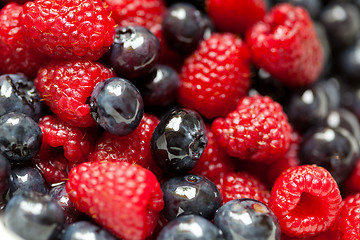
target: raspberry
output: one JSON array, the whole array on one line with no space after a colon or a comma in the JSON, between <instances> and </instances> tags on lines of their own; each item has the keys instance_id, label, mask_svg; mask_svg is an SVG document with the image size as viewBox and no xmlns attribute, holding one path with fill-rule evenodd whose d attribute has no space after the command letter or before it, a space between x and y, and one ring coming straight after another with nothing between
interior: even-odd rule
<instances>
[{"instance_id":1,"label":"raspberry","mask_svg":"<svg viewBox=\"0 0 360 240\"><path fill-rule=\"evenodd\" d=\"M151 235L157 223L159 217L159 213L164 206L163 195L158 181L153 173L136 164L131 164L124 162L114 162L102 161L104 162L83 163L71 170L69 174L69 179L66 184L66 188L70 199L78 210L87 214L92 217L95 221L106 228L117 236L129 240L145 239L147 236Z\"/></svg>"},{"instance_id":2,"label":"raspberry","mask_svg":"<svg viewBox=\"0 0 360 240\"><path fill-rule=\"evenodd\" d=\"M304 237L314 235L327 230L335 221L340 209L342 199L336 182L328 171L324 168L313 165L305 165L289 169L277 178L271 192L269 203L269 207L273 210L279 221L282 232L290 236Z\"/></svg>"},{"instance_id":3,"label":"raspberry","mask_svg":"<svg viewBox=\"0 0 360 240\"><path fill-rule=\"evenodd\" d=\"M237 33L244 33L246 29L247 29L255 23L263 18L265 14L267 6L265 0L248 0L244 1L232 0L205 0L206 8L209 15L213 21L216 27L221 31Z\"/></svg>"},{"instance_id":4,"label":"raspberry","mask_svg":"<svg viewBox=\"0 0 360 240\"><path fill-rule=\"evenodd\" d=\"M70 59L82 59L97 60L107 51L113 42L115 34L115 21L110 17L110 13L104 6L101 0L56 0L50 1L44 0L28 1L24 6L21 18L22 30L25 37L28 42L37 49L53 58Z\"/></svg>"},{"instance_id":5,"label":"raspberry","mask_svg":"<svg viewBox=\"0 0 360 240\"><path fill-rule=\"evenodd\" d=\"M250 80L250 67L249 63L250 57L250 52L242 40L234 34L228 33L218 33L213 35L209 38L201 42L197 49L190 57L186 59L180 74L180 84L178 92L178 100L181 105L196 110L206 118L211 119L215 117L224 116L235 109L237 103L242 97L246 96L249 88Z\"/></svg>"},{"instance_id":6,"label":"raspberry","mask_svg":"<svg viewBox=\"0 0 360 240\"><path fill-rule=\"evenodd\" d=\"M236 110L228 114L227 118L219 118L214 120L212 126L212 130L217 138L221 146L224 147L229 155L245 160L248 160L269 163L282 156L286 153L290 145L291 135L291 127L287 121L287 117L279 103L273 101L270 97L255 95L254 96L244 97L238 104Z\"/></svg>"},{"instance_id":7,"label":"raspberry","mask_svg":"<svg viewBox=\"0 0 360 240\"><path fill-rule=\"evenodd\" d=\"M98 63L96 63L86 60L73 60L71 61L54 61L40 69L35 80L35 85L41 96L45 102L58 117L65 122L73 126L84 127L96 126L97 124L92 117L90 113L90 107L87 102L96 84L108 78L115 76L112 70L109 69Z\"/></svg>"},{"instance_id":8,"label":"raspberry","mask_svg":"<svg viewBox=\"0 0 360 240\"><path fill-rule=\"evenodd\" d=\"M358 194L351 195L344 199L343 203L343 207L341 209L340 216L338 224L338 229L340 233L341 237L341 239L351 240L355 240L359 239L360 233L360 193L356 193Z\"/></svg>"},{"instance_id":9,"label":"raspberry","mask_svg":"<svg viewBox=\"0 0 360 240\"><path fill-rule=\"evenodd\" d=\"M343 189L342 188L343 192L342 193L346 195L351 195L360 192L360 159L358 159L354 168L349 177L344 181L342 185Z\"/></svg>"},{"instance_id":10,"label":"raspberry","mask_svg":"<svg viewBox=\"0 0 360 240\"><path fill-rule=\"evenodd\" d=\"M248 30L246 37L246 41L252 52L252 59L259 68L263 68L267 71L274 77L285 85L293 87L308 85L316 81L322 71L323 61L323 50L314 28L312 21L306 10L300 7L295 7L289 4L286 3L275 6L263 19Z\"/></svg>"},{"instance_id":11,"label":"raspberry","mask_svg":"<svg viewBox=\"0 0 360 240\"><path fill-rule=\"evenodd\" d=\"M161 171L153 159L151 153L150 145L152 134L159 122L158 118L152 115L144 114L142 119L139 125L135 130L135 131L125 136L117 136L112 134L108 132L104 132L98 141L89 159L94 162L99 161L124 161L130 163L135 163L140 165L146 168L149 168L156 173L160 173Z\"/></svg>"},{"instance_id":12,"label":"raspberry","mask_svg":"<svg viewBox=\"0 0 360 240\"><path fill-rule=\"evenodd\" d=\"M233 172L231 173L227 173L219 178L214 182L221 193L223 198L223 204L224 204L232 200L243 198L249 198L253 199L258 200L266 204L267 204L270 197L270 193L266 186L257 178L245 172L239 172L237 173Z\"/></svg>"},{"instance_id":13,"label":"raspberry","mask_svg":"<svg viewBox=\"0 0 360 240\"><path fill-rule=\"evenodd\" d=\"M190 171L191 173L204 176L211 180L214 180L226 173L235 171L235 165L232 160L230 156L228 156L224 150L219 146L213 133L211 130L211 126L207 125L206 127L207 131L207 138L208 140L207 145L203 153L193 169Z\"/></svg>"},{"instance_id":14,"label":"raspberry","mask_svg":"<svg viewBox=\"0 0 360 240\"><path fill-rule=\"evenodd\" d=\"M0 47L2 55L0 59L0 74L21 72L30 77L35 76L37 71L45 62L45 57L41 54L36 51L27 44L22 34L21 29L20 18L20 14L22 10L22 6L18 4L13 2L8 4L1 9L0 14Z\"/></svg>"}]
</instances>

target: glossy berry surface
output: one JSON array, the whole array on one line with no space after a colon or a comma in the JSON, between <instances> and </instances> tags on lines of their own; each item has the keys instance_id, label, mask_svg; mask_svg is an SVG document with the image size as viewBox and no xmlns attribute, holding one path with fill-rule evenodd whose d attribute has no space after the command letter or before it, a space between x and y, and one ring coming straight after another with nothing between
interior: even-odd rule
<instances>
[{"instance_id":1,"label":"glossy berry surface","mask_svg":"<svg viewBox=\"0 0 360 240\"><path fill-rule=\"evenodd\" d=\"M238 199L228 202L218 209L214 218L214 224L222 230L225 239L233 240L238 239L261 240L280 240L280 227L277 218L270 208L269 208L262 202L256 200L245 198Z\"/></svg>"},{"instance_id":2,"label":"glossy berry surface","mask_svg":"<svg viewBox=\"0 0 360 240\"><path fill-rule=\"evenodd\" d=\"M117 27L114 41L106 57L106 60L113 69L117 72L118 76L131 80L147 75L154 68L160 57L160 44L156 36L147 29L140 26L130 26L126 27Z\"/></svg>"},{"instance_id":3,"label":"glossy berry surface","mask_svg":"<svg viewBox=\"0 0 360 240\"><path fill-rule=\"evenodd\" d=\"M137 128L143 116L144 109L143 100L137 88L130 82L122 78L115 78L117 77L107 79L95 86L90 99L90 104L91 114L97 123L107 131L115 135L120 135L120 136L129 134Z\"/></svg>"},{"instance_id":4,"label":"glossy berry surface","mask_svg":"<svg viewBox=\"0 0 360 240\"><path fill-rule=\"evenodd\" d=\"M167 113L161 120L154 131L151 140L151 150L153 158L164 171L178 173L190 171L195 166L196 162L201 156L207 144L206 129L205 125L200 115L194 111L189 109L177 109Z\"/></svg>"},{"instance_id":5,"label":"glossy berry surface","mask_svg":"<svg viewBox=\"0 0 360 240\"><path fill-rule=\"evenodd\" d=\"M46 182L44 178L38 169L31 167L16 167L11 170L10 182L9 193L9 197L11 198L15 195L28 191L38 192L39 193L44 194L48 193L48 187Z\"/></svg>"},{"instance_id":6,"label":"glossy berry surface","mask_svg":"<svg viewBox=\"0 0 360 240\"><path fill-rule=\"evenodd\" d=\"M111 234L111 233L97 225L88 221L78 221L66 227L61 237L61 240L89 240L87 239L96 240L116 240L117 238Z\"/></svg>"},{"instance_id":7,"label":"glossy berry surface","mask_svg":"<svg viewBox=\"0 0 360 240\"><path fill-rule=\"evenodd\" d=\"M360 61L358 57L357 58L359 51L360 53L360 42L358 38L356 42L356 43L353 44L342 50L337 60L341 73L342 73L347 77L355 82L360 76Z\"/></svg>"},{"instance_id":8,"label":"glossy berry surface","mask_svg":"<svg viewBox=\"0 0 360 240\"><path fill-rule=\"evenodd\" d=\"M219 240L223 239L222 236L222 232L213 224L208 220L200 216L196 215L183 215L185 216L180 216L176 218L170 222L162 229L157 238L157 240L175 240L179 239L196 240Z\"/></svg>"},{"instance_id":9,"label":"glossy berry surface","mask_svg":"<svg viewBox=\"0 0 360 240\"><path fill-rule=\"evenodd\" d=\"M213 31L213 27L211 21L201 11L196 8L192 4L182 3L178 3L169 7L163 17L162 26L162 32L164 37L168 44L173 50L177 51L181 54L186 55L192 53L197 47L200 41L210 36Z\"/></svg>"},{"instance_id":10,"label":"glossy berry surface","mask_svg":"<svg viewBox=\"0 0 360 240\"><path fill-rule=\"evenodd\" d=\"M164 194L164 200L165 206L161 213L169 221L174 219L179 216L192 214L199 215L208 219L212 219L216 210L222 205L222 198L221 194L213 182L204 177L192 174L175 177L168 180L161 185L161 188Z\"/></svg>"},{"instance_id":11,"label":"glossy berry surface","mask_svg":"<svg viewBox=\"0 0 360 240\"><path fill-rule=\"evenodd\" d=\"M4 156L0 155L0 202L2 201L2 197L4 193L8 190L9 187L11 170L10 164L6 158Z\"/></svg>"},{"instance_id":12,"label":"glossy berry surface","mask_svg":"<svg viewBox=\"0 0 360 240\"><path fill-rule=\"evenodd\" d=\"M38 152L40 149L42 141L42 133L41 129L37 123L31 118L21 113L11 112L0 117L0 150L3 155L12 163L22 163L30 161Z\"/></svg>"},{"instance_id":13,"label":"glossy berry surface","mask_svg":"<svg viewBox=\"0 0 360 240\"><path fill-rule=\"evenodd\" d=\"M64 217L63 211L57 203L51 200L49 196L34 192L24 192L13 197L8 203L5 209L4 220L6 226L18 235L29 240L43 240L54 239L58 237L62 229L63 229Z\"/></svg>"},{"instance_id":14,"label":"glossy berry surface","mask_svg":"<svg viewBox=\"0 0 360 240\"><path fill-rule=\"evenodd\" d=\"M357 140L348 130L341 128L331 128L327 127L309 132L302 141L299 151L299 159L302 164L315 164L323 167L327 169L336 181L340 184L343 180L347 178L351 171L354 167L359 156L359 145Z\"/></svg>"},{"instance_id":15,"label":"glossy berry surface","mask_svg":"<svg viewBox=\"0 0 360 240\"><path fill-rule=\"evenodd\" d=\"M42 112L43 106L40 95L36 89L33 82L23 74L6 74L0 76L0 116L10 112L16 112L23 113L34 119L36 121L38 121L40 117Z\"/></svg>"}]
</instances>

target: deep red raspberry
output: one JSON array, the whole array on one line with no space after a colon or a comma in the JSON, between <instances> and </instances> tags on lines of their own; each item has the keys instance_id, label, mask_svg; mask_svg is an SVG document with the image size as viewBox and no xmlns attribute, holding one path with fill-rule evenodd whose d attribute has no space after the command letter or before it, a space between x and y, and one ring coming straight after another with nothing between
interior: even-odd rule
<instances>
[{"instance_id":1,"label":"deep red raspberry","mask_svg":"<svg viewBox=\"0 0 360 240\"><path fill-rule=\"evenodd\" d=\"M207 131L207 138L208 140L207 145L203 153L193 169L192 168L191 173L200 175L204 176L213 181L219 177L226 173L235 171L235 165L231 157L226 154L225 150L220 147L212 131L211 130L211 126L207 125L206 127Z\"/></svg>"},{"instance_id":2,"label":"deep red raspberry","mask_svg":"<svg viewBox=\"0 0 360 240\"><path fill-rule=\"evenodd\" d=\"M247 32L246 41L252 52L252 57L257 67L264 69L285 85L295 87L307 85L316 81L322 71L323 61L323 49L315 31L313 23L309 15L306 10L300 7L295 7L289 4L286 3L277 5L265 16L263 20L257 23Z\"/></svg>"},{"instance_id":3,"label":"deep red raspberry","mask_svg":"<svg viewBox=\"0 0 360 240\"><path fill-rule=\"evenodd\" d=\"M36 51L30 46L26 42L21 31L20 14L22 10L22 6L18 4L13 2L8 4L1 9L0 14L0 47L1 51L0 66L0 74L14 73L21 72L30 77L35 77L37 71L45 62L45 56L42 54Z\"/></svg>"},{"instance_id":4,"label":"deep red raspberry","mask_svg":"<svg viewBox=\"0 0 360 240\"><path fill-rule=\"evenodd\" d=\"M215 33L209 38L201 42L197 49L190 57L186 59L180 74L180 84L178 92L178 100L181 105L196 110L206 118L211 119L219 116L223 117L235 108L240 98L246 96L249 88L250 80L250 62L250 52L242 40L234 34L228 33Z\"/></svg>"},{"instance_id":5,"label":"deep red raspberry","mask_svg":"<svg viewBox=\"0 0 360 240\"><path fill-rule=\"evenodd\" d=\"M212 130L217 138L221 146L225 148L228 154L241 159L269 163L283 156L289 149L291 138L291 127L283 110L280 104L274 101L269 97L265 96L255 95L242 98L238 105L236 110L228 114L227 118L219 118L214 120L212 126Z\"/></svg>"},{"instance_id":6,"label":"deep red raspberry","mask_svg":"<svg viewBox=\"0 0 360 240\"><path fill-rule=\"evenodd\" d=\"M342 187L343 192L342 193L347 196L347 195L351 195L360 192L360 159L358 159L356 164L352 172L348 178L343 182Z\"/></svg>"},{"instance_id":7,"label":"deep red raspberry","mask_svg":"<svg viewBox=\"0 0 360 240\"><path fill-rule=\"evenodd\" d=\"M110 12L104 6L101 0L36 0L27 2L23 8L23 12L21 17L22 31L28 42L40 51L54 58L67 59L82 59L97 60L106 52L114 41L115 31L115 22L110 16Z\"/></svg>"},{"instance_id":8,"label":"deep red raspberry","mask_svg":"<svg viewBox=\"0 0 360 240\"><path fill-rule=\"evenodd\" d=\"M88 99L91 95L96 84L108 78L115 76L112 70L105 67L99 63L83 60L74 60L72 61L55 61L40 69L35 80L35 85L41 96L45 102L58 117L65 122L73 126L84 127L96 126L97 124L90 114L90 107L88 103Z\"/></svg>"},{"instance_id":9,"label":"deep red raspberry","mask_svg":"<svg viewBox=\"0 0 360 240\"><path fill-rule=\"evenodd\" d=\"M237 173L233 172L231 173L227 173L220 177L214 182L220 191L222 195L224 204L234 199L247 198L255 199L267 204L270 197L270 193L266 186L257 178L245 172L239 172Z\"/></svg>"},{"instance_id":10,"label":"deep red raspberry","mask_svg":"<svg viewBox=\"0 0 360 240\"><path fill-rule=\"evenodd\" d=\"M278 218L282 232L290 236L304 237L314 235L329 229L331 225L335 222L340 209L342 200L338 186L336 182L328 171L324 168L313 165L304 165L298 167L290 168L279 176L272 189L269 202L269 206Z\"/></svg>"},{"instance_id":11,"label":"deep red raspberry","mask_svg":"<svg viewBox=\"0 0 360 240\"><path fill-rule=\"evenodd\" d=\"M262 19L265 14L267 6L265 0L248 0L244 1L232 0L205 0L206 8L208 13L215 25L218 30L227 32L240 33L244 33L246 29L247 29L256 22Z\"/></svg>"},{"instance_id":12,"label":"deep red raspberry","mask_svg":"<svg viewBox=\"0 0 360 240\"><path fill-rule=\"evenodd\" d=\"M339 221L337 226L341 236L341 240L358 240L360 235L360 193L356 193L358 194L351 195L347 197L344 199L342 208L340 214Z\"/></svg>"},{"instance_id":13,"label":"deep red raspberry","mask_svg":"<svg viewBox=\"0 0 360 240\"><path fill-rule=\"evenodd\" d=\"M164 205L163 196L160 185L155 176L152 172L138 165L124 162L117 162L101 161L103 162L83 163L71 170L69 174L69 179L66 185L66 189L69 194L70 199L78 210L87 214L100 224L109 230L117 236L127 240L139 240L144 239L152 233L155 228L159 217L159 213L162 209Z\"/></svg>"},{"instance_id":14,"label":"deep red raspberry","mask_svg":"<svg viewBox=\"0 0 360 240\"><path fill-rule=\"evenodd\" d=\"M158 118L152 115L144 114L142 119L138 127L131 133L125 136L117 136L112 134L108 132L104 132L104 133L97 142L94 150L89 159L94 162L99 161L124 161L130 163L135 163L140 165L151 170L157 174L159 174L161 171L153 159L151 153L150 145L152 134L159 122Z\"/></svg>"}]
</instances>

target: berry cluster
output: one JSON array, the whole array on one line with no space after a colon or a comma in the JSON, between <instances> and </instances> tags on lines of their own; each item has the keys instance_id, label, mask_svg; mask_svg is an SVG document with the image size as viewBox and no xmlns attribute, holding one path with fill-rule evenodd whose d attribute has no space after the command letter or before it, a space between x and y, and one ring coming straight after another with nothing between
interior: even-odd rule
<instances>
[{"instance_id":1,"label":"berry cluster","mask_svg":"<svg viewBox=\"0 0 360 240\"><path fill-rule=\"evenodd\" d=\"M184 0L0 0L0 47L2 54L0 61L0 208L6 229L27 240L119 239L130 240L206 239L223 240L243 239L256 240L331 240L360 239L360 86L358 82L360 75L360 2L353 0L332 1L318 0Z\"/></svg>"}]
</instances>

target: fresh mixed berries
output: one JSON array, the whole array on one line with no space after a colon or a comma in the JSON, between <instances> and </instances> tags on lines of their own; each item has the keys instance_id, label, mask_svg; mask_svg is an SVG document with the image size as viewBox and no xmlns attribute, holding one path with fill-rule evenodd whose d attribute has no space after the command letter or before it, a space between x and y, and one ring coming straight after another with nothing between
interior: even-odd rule
<instances>
[{"instance_id":1,"label":"fresh mixed berries","mask_svg":"<svg viewBox=\"0 0 360 240\"><path fill-rule=\"evenodd\" d=\"M13 240L14 234L26 240L116 240L213 240L360 240L360 91L360 1L356 0L53 0L1 0L0 5L0 167L0 239Z\"/></svg>"}]
</instances>

